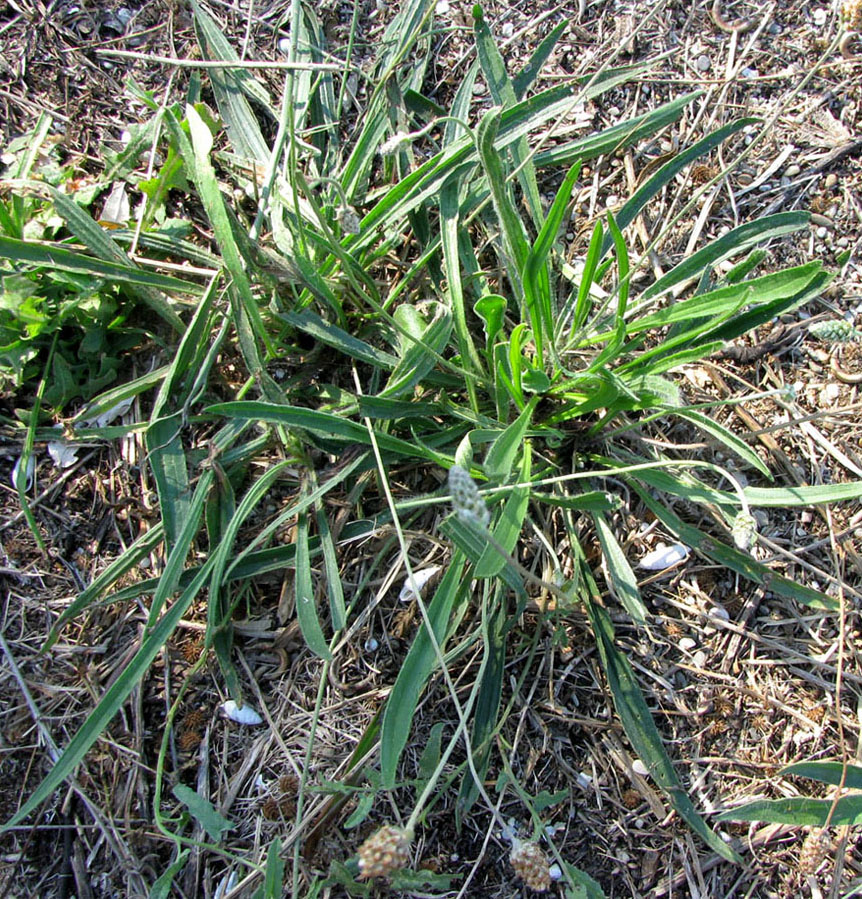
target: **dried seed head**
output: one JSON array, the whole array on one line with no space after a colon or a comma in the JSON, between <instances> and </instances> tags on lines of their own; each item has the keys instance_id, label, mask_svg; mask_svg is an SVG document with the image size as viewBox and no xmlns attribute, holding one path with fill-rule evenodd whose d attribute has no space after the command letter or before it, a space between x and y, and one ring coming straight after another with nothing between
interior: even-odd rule
<instances>
[{"instance_id":1,"label":"dried seed head","mask_svg":"<svg viewBox=\"0 0 862 899\"><path fill-rule=\"evenodd\" d=\"M476 485L467 471L459 465L454 465L449 469L448 482L454 512L467 524L478 524L485 529L490 521L490 514L480 495Z\"/></svg>"},{"instance_id":2,"label":"dried seed head","mask_svg":"<svg viewBox=\"0 0 862 899\"><path fill-rule=\"evenodd\" d=\"M185 730L180 733L178 742L181 752L190 752L196 749L200 745L202 738L200 733L195 730Z\"/></svg>"},{"instance_id":3,"label":"dried seed head","mask_svg":"<svg viewBox=\"0 0 862 899\"><path fill-rule=\"evenodd\" d=\"M360 219L357 213L352 207L346 205L339 207L336 213L336 220L344 233L347 234L357 235L361 233Z\"/></svg>"},{"instance_id":4,"label":"dried seed head","mask_svg":"<svg viewBox=\"0 0 862 899\"><path fill-rule=\"evenodd\" d=\"M827 831L819 829L814 829L809 833L804 842L799 856L799 871L804 875L813 875L824 859L830 847L831 841Z\"/></svg>"},{"instance_id":5,"label":"dried seed head","mask_svg":"<svg viewBox=\"0 0 862 899\"><path fill-rule=\"evenodd\" d=\"M754 543L757 537L757 524L754 516L747 512L739 512L734 521L731 531L736 547L744 551L748 551Z\"/></svg>"},{"instance_id":6,"label":"dried seed head","mask_svg":"<svg viewBox=\"0 0 862 899\"><path fill-rule=\"evenodd\" d=\"M862 31L862 0L844 0L841 10L841 18L845 28L849 31Z\"/></svg>"},{"instance_id":7,"label":"dried seed head","mask_svg":"<svg viewBox=\"0 0 862 899\"><path fill-rule=\"evenodd\" d=\"M851 323L844 319L836 319L817 322L810 324L808 330L813 336L825 342L838 343L856 342L862 339L862 334Z\"/></svg>"},{"instance_id":8,"label":"dried seed head","mask_svg":"<svg viewBox=\"0 0 862 899\"><path fill-rule=\"evenodd\" d=\"M369 837L360 847L358 851L359 877L365 879L386 876L407 866L410 861L410 845L413 834L393 826L387 825L382 827Z\"/></svg>"},{"instance_id":9,"label":"dried seed head","mask_svg":"<svg viewBox=\"0 0 862 899\"><path fill-rule=\"evenodd\" d=\"M535 842L523 842L514 837L509 860L518 877L531 889L538 892L545 892L551 884L550 866L549 861L543 850Z\"/></svg>"}]
</instances>

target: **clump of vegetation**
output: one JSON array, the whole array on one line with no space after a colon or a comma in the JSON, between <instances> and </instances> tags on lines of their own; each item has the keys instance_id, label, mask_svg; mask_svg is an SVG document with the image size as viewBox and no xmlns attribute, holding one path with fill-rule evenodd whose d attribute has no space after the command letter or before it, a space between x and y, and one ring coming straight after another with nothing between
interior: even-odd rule
<instances>
[{"instance_id":1,"label":"clump of vegetation","mask_svg":"<svg viewBox=\"0 0 862 899\"><path fill-rule=\"evenodd\" d=\"M858 496L859 484L780 487L759 453L686 397L673 373L820 295L831 278L818 261L768 272L763 247L809 225L807 213L783 212L734 227L644 285L624 234L653 199L696 162L760 123L748 118L720 128L655 168L623 205L595 221L584 258L570 259L564 238L584 164L643 142L677 120L698 95L684 96L600 132L556 138L554 124L572 108L640 76L638 66L603 70L587 81L534 92L534 82L564 29L556 27L512 78L479 8L474 11L475 64L444 109L422 93L432 34L433 1L404 3L385 34L351 140L342 134L350 56L334 67L313 11L293 3L284 96L279 107L201 8L194 14L203 55L230 63L208 71L215 109L205 103L201 80L193 78L185 105L148 103L154 114L112 162L111 180L124 180L144 198L139 231L105 230L54 179L36 190L29 176L46 128L33 135L2 207L4 376L16 387L51 372L46 401L53 409L90 399L77 421L126 398L155 391L143 429L162 519L80 593L56 623L44 649L48 652L65 625L105 599L146 603L147 620L138 650L9 825L23 821L70 776L138 685L194 604L206 598L205 652L214 651L226 690L240 706L246 697L234 650L234 622L245 584L276 569L293 568L292 609L307 651L319 658L321 692L345 637L365 613L363 594L342 577L354 541L392 533L420 623L387 697L329 794L357 803L348 827L389 819L379 795L396 788L416 795L405 826L387 824L361 845L358 857L312 877L309 896L335 883L367 896L353 878L389 877L397 888L448 889L449 874L410 870L410 845L442 788L452 790L459 818L480 813L508 828L485 785L492 770L529 822L529 837L509 832L513 869L535 890L550 886L552 860L540 843L547 797L530 797L507 767L498 738L510 710L503 699L514 624L539 595L553 598L552 630L573 610L586 613L610 694L631 747L674 810L715 853L735 863L738 851L708 824L682 784L613 623L611 608L646 629L652 615L614 523L620 511L649 516L683 548L799 604L837 609L836 599L782 576L756 559L758 508L818 505ZM281 895L283 844L273 840L266 861L225 846L229 822L171 768L170 737L182 690L172 704L158 762L155 821L176 847L168 881L182 868L197 820L209 843L266 880L263 895ZM178 345L153 373L111 388L120 360L141 334L130 326L129 298L179 332ZM431 732L415 778L404 758L423 691L439 673L458 719L453 733ZM426 590L405 536L406 529L438 532L447 550L435 587ZM164 202L179 187L194 198L211 246L195 246L171 224ZM702 435L725 455L704 456L648 439L652 425L671 419ZM548 844L570 895L602 896L598 884ZM152 580L117 587L142 559L158 551L164 566ZM305 829L314 731L292 811ZM296 489L275 515L260 511L271 490L287 481ZM134 264L125 250L132 242L154 262L172 262L171 276ZM457 690L450 672L470 650L477 661ZM159 148L159 171L142 172L139 154L149 145ZM349 504L347 519L336 522L327 501L337 494ZM532 568L527 533L537 535L543 562ZM278 125L271 145L261 129L259 109ZM297 895L301 869L297 829L291 882ZM477 105L473 88L481 76L492 103ZM69 441L94 436L70 422ZM603 577L591 565L589 548L601 554ZM161 790L165 776L175 785L172 800Z\"/></svg>"}]
</instances>

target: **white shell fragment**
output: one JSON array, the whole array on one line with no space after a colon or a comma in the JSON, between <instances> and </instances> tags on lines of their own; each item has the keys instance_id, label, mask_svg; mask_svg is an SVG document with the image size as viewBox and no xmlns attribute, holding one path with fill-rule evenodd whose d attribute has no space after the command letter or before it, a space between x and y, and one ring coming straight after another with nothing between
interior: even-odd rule
<instances>
[{"instance_id":1,"label":"white shell fragment","mask_svg":"<svg viewBox=\"0 0 862 899\"><path fill-rule=\"evenodd\" d=\"M432 566L427 568L419 570L413 572L413 580L421 598L421 593L430 580L441 570L440 566ZM399 595L400 602L409 602L417 597L411 585L411 580L409 576L405 580Z\"/></svg>"},{"instance_id":2,"label":"white shell fragment","mask_svg":"<svg viewBox=\"0 0 862 899\"><path fill-rule=\"evenodd\" d=\"M227 718L239 724L249 726L257 726L263 724L263 718L252 708L248 705L238 706L234 700L227 700L221 705L222 710Z\"/></svg>"},{"instance_id":3,"label":"white shell fragment","mask_svg":"<svg viewBox=\"0 0 862 899\"><path fill-rule=\"evenodd\" d=\"M689 548L679 542L670 546L661 546L655 550L649 553L640 560L639 567L649 570L658 571L671 567L687 559L690 552Z\"/></svg>"}]
</instances>

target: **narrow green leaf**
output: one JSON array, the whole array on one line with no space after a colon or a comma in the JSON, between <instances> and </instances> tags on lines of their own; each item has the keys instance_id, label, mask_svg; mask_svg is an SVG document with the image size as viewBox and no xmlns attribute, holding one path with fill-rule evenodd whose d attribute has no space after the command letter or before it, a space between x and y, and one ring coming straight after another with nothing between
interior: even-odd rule
<instances>
[{"instance_id":1,"label":"narrow green leaf","mask_svg":"<svg viewBox=\"0 0 862 899\"><path fill-rule=\"evenodd\" d=\"M92 746L98 739L133 690L144 676L155 658L159 654L209 576L209 566L205 563L181 595L148 633L135 656L107 691L46 776L31 796L14 816L0 828L0 833L20 823L45 801L70 776Z\"/></svg>"},{"instance_id":2,"label":"narrow green leaf","mask_svg":"<svg viewBox=\"0 0 862 899\"><path fill-rule=\"evenodd\" d=\"M530 490L528 484L530 478L531 458L530 442L525 442L520 478L524 486L514 487L509 494L500 516L494 524L492 532L495 540L505 552L511 554L521 533L529 504ZM476 579L490 577L497 574L506 566L507 560L494 545L488 544L475 566L473 575Z\"/></svg>"},{"instance_id":3,"label":"narrow green leaf","mask_svg":"<svg viewBox=\"0 0 862 899\"><path fill-rule=\"evenodd\" d=\"M843 501L858 500L862 497L862 481L852 481L848 483L779 488L768 488L746 487L743 491L747 501L753 506L768 507L784 507L788 508L826 504Z\"/></svg>"},{"instance_id":4,"label":"narrow green leaf","mask_svg":"<svg viewBox=\"0 0 862 899\"><path fill-rule=\"evenodd\" d=\"M212 803L184 784L176 784L172 791L175 797L188 808L189 812L215 843L219 842L223 834L233 828L233 824L216 810Z\"/></svg>"},{"instance_id":5,"label":"narrow green leaf","mask_svg":"<svg viewBox=\"0 0 862 899\"><path fill-rule=\"evenodd\" d=\"M621 603L635 622L642 625L646 623L647 611L642 599L636 577L624 553L603 514L594 512L592 516L596 527L596 532L603 552L603 562L606 568L608 579L608 586L611 592Z\"/></svg>"},{"instance_id":6,"label":"narrow green leaf","mask_svg":"<svg viewBox=\"0 0 862 899\"><path fill-rule=\"evenodd\" d=\"M791 775L809 778L817 781L835 786L842 786L847 789L854 790L862 790L862 766L850 764L845 765L837 761L833 762L801 762L790 765L782 769L779 773L783 776Z\"/></svg>"},{"instance_id":7,"label":"narrow green leaf","mask_svg":"<svg viewBox=\"0 0 862 899\"><path fill-rule=\"evenodd\" d=\"M383 351L350 334L338 327L328 322L309 310L298 312L290 312L282 313L278 316L310 336L319 342L332 347L348 357L365 362L375 367L390 370L398 364L398 358Z\"/></svg>"},{"instance_id":8,"label":"narrow green leaf","mask_svg":"<svg viewBox=\"0 0 862 899\"><path fill-rule=\"evenodd\" d=\"M698 529L684 522L664 505L653 499L650 494L633 480L626 478L630 487L636 491L642 500L669 529L686 545L697 550L706 557L734 571L777 595L787 597L814 608L837 610L839 605L836 599L779 575L754 559L750 554L708 537Z\"/></svg>"},{"instance_id":9,"label":"narrow green leaf","mask_svg":"<svg viewBox=\"0 0 862 899\"><path fill-rule=\"evenodd\" d=\"M414 639L387 700L382 723L380 757L383 787L390 789L394 786L400 757L408 739L417 703L426 683L438 661L432 643L424 624ZM465 563L463 555L456 551L427 609L432 631L438 644L442 647L446 640L451 612L459 595L466 594L470 583L462 583L461 578Z\"/></svg>"},{"instance_id":10,"label":"narrow green leaf","mask_svg":"<svg viewBox=\"0 0 862 899\"><path fill-rule=\"evenodd\" d=\"M304 512L297 517L296 540L295 598L296 613L301 632L308 648L322 659L331 659L331 654L323 632L318 613L316 595L311 575L311 564L308 537L308 514Z\"/></svg>"},{"instance_id":11,"label":"narrow green leaf","mask_svg":"<svg viewBox=\"0 0 862 899\"><path fill-rule=\"evenodd\" d=\"M626 733L640 759L647 767L654 781L665 793L671 805L711 849L727 860L737 864L743 863L740 858L706 823L697 811L681 784L628 661L615 645L613 628L607 612L594 601L589 591L585 590L583 594L614 704L622 722ZM592 578L582 560L582 573L585 577L584 584L590 584Z\"/></svg>"},{"instance_id":12,"label":"narrow green leaf","mask_svg":"<svg viewBox=\"0 0 862 899\"><path fill-rule=\"evenodd\" d=\"M834 806L831 799L792 798L773 800L756 800L738 808L727 811L718 816L718 821L761 821L779 824L788 824L800 827L824 827L828 820L833 827L854 826L862 823L862 795L854 794L840 798Z\"/></svg>"},{"instance_id":13,"label":"narrow green leaf","mask_svg":"<svg viewBox=\"0 0 862 899\"><path fill-rule=\"evenodd\" d=\"M676 409L676 414L680 417L693 423L699 428L716 439L742 459L749 465L758 471L771 481L773 477L768 467L751 447L725 427L716 421L698 412L692 410Z\"/></svg>"},{"instance_id":14,"label":"narrow green leaf","mask_svg":"<svg viewBox=\"0 0 862 899\"><path fill-rule=\"evenodd\" d=\"M485 458L483 469L488 477L497 480L506 480L522 447L538 398L532 398L516 420L509 425L494 441Z\"/></svg>"},{"instance_id":15,"label":"narrow green leaf","mask_svg":"<svg viewBox=\"0 0 862 899\"><path fill-rule=\"evenodd\" d=\"M142 287L149 287L189 294L200 294L199 285L166 275L136 268L128 262L122 263L106 261L75 252L54 244L44 244L0 236L0 257L27 264L45 266L75 273L91 275L113 281L119 281ZM174 322L177 330L186 330L181 321L172 311L163 317Z\"/></svg>"},{"instance_id":16,"label":"narrow green leaf","mask_svg":"<svg viewBox=\"0 0 862 899\"><path fill-rule=\"evenodd\" d=\"M186 456L181 437L184 415L180 412L170 416L157 418L150 423L145 436L150 466L153 472L159 499L161 517L164 523L166 545L170 549L175 545L179 532L188 518L191 498Z\"/></svg>"},{"instance_id":17,"label":"narrow green leaf","mask_svg":"<svg viewBox=\"0 0 862 899\"><path fill-rule=\"evenodd\" d=\"M175 861L162 873L154 883L150 890L148 899L169 899L173 888L173 881L176 876L184 867L188 859L190 853L190 849L184 849L179 854Z\"/></svg>"},{"instance_id":18,"label":"narrow green leaf","mask_svg":"<svg viewBox=\"0 0 862 899\"><path fill-rule=\"evenodd\" d=\"M268 848L263 889L263 899L282 899L284 892L284 879L285 865L281 858L281 843L279 838L275 837Z\"/></svg>"},{"instance_id":19,"label":"narrow green leaf","mask_svg":"<svg viewBox=\"0 0 862 899\"><path fill-rule=\"evenodd\" d=\"M733 255L738 254L759 243L787 235L807 226L811 217L808 212L786 212L773 215L740 225L688 257L647 288L640 297L643 302L700 277L705 269L713 267Z\"/></svg>"},{"instance_id":20,"label":"narrow green leaf","mask_svg":"<svg viewBox=\"0 0 862 899\"><path fill-rule=\"evenodd\" d=\"M521 100L538 77L544 65L550 57L558 41L569 26L569 22L564 20L557 25L552 30L539 44L525 65L512 81L512 85L517 100Z\"/></svg>"},{"instance_id":21,"label":"narrow green leaf","mask_svg":"<svg viewBox=\"0 0 862 899\"><path fill-rule=\"evenodd\" d=\"M300 407L251 401L239 401L214 405L207 408L207 412L238 419L269 422L304 429L324 439L336 438L351 443L371 444L367 429L362 425L334 414ZM444 465L448 458L432 451L417 442L411 442L394 437L382 432L374 432L381 450L408 458L422 458Z\"/></svg>"}]
</instances>

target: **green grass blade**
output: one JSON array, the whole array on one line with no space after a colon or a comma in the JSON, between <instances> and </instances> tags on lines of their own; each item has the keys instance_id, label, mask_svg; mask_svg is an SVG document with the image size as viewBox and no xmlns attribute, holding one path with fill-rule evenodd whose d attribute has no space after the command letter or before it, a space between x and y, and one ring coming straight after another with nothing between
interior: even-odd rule
<instances>
[{"instance_id":1,"label":"green grass blade","mask_svg":"<svg viewBox=\"0 0 862 899\"><path fill-rule=\"evenodd\" d=\"M801 797L775 800L756 800L740 807L724 812L717 817L718 821L760 821L778 824L789 824L798 827L824 827L828 821L832 827L853 826L862 823L862 795L855 794L841 797L834 806L832 799L814 799Z\"/></svg>"},{"instance_id":2,"label":"green grass blade","mask_svg":"<svg viewBox=\"0 0 862 899\"><path fill-rule=\"evenodd\" d=\"M318 501L315 505L315 518L320 545L323 554L324 568L324 579L329 599L330 616L333 630L337 632L343 629L347 622L347 614L342 583L339 568L336 550L325 509L322 503Z\"/></svg>"},{"instance_id":3,"label":"green grass blade","mask_svg":"<svg viewBox=\"0 0 862 899\"><path fill-rule=\"evenodd\" d=\"M780 488L766 488L746 487L743 491L747 501L753 506L772 507L788 507L811 506L851 500L859 500L862 496L862 481L854 481L846 483Z\"/></svg>"},{"instance_id":4,"label":"green grass blade","mask_svg":"<svg viewBox=\"0 0 862 899\"><path fill-rule=\"evenodd\" d=\"M513 107L517 104L518 98L507 71L506 66L482 13L481 7L477 4L473 7L474 33L478 58L487 82L490 94L494 104L503 108ZM512 157L531 217L537 228L542 220L542 205L537 182L535 167L530 158L530 149L525 136L521 138L510 147Z\"/></svg>"},{"instance_id":5,"label":"green grass blade","mask_svg":"<svg viewBox=\"0 0 862 899\"><path fill-rule=\"evenodd\" d=\"M182 412L171 416L157 418L148 425L145 437L148 453L148 458L156 483L160 506L160 513L164 523L166 547L170 550L176 545L180 531L189 517L191 498L186 456L181 437L183 422Z\"/></svg>"},{"instance_id":6,"label":"green grass blade","mask_svg":"<svg viewBox=\"0 0 862 899\"><path fill-rule=\"evenodd\" d=\"M256 117L245 96L249 96L276 118L269 95L266 89L249 70L238 68L215 68L208 71L218 110L227 130L232 150L247 159L263 163L269 160L270 150L263 137ZM228 61L239 61L239 57L218 27L215 20L195 1L193 7L195 29L203 58Z\"/></svg>"},{"instance_id":7,"label":"green grass blade","mask_svg":"<svg viewBox=\"0 0 862 899\"><path fill-rule=\"evenodd\" d=\"M290 312L282 313L278 316L318 341L335 349L346 356L369 364L376 368L391 370L398 364L398 358L371 345L323 319L308 309L301 312Z\"/></svg>"},{"instance_id":8,"label":"green grass blade","mask_svg":"<svg viewBox=\"0 0 862 899\"><path fill-rule=\"evenodd\" d=\"M383 787L390 788L394 787L400 757L408 739L418 701L427 681L437 664L437 658L424 623L412 643L387 701L383 717L380 744L380 759ZM456 551L427 609L432 631L441 649L446 639L451 613L459 596L463 597L469 588L469 582L461 582L466 559Z\"/></svg>"},{"instance_id":9,"label":"green grass blade","mask_svg":"<svg viewBox=\"0 0 862 899\"><path fill-rule=\"evenodd\" d=\"M530 478L531 458L530 443L523 443L524 449L523 461L519 479L523 486L513 488L507 498L500 516L493 527L493 535L496 542L508 553L512 553L522 530L529 504L530 490L527 484ZM473 576L478 579L494 576L501 572L507 564L507 560L494 545L486 545L481 557L475 566Z\"/></svg>"},{"instance_id":10,"label":"green grass blade","mask_svg":"<svg viewBox=\"0 0 862 899\"><path fill-rule=\"evenodd\" d=\"M805 777L827 784L853 790L862 790L862 768L858 765L846 764L836 762L802 762L793 764L786 767L779 772L783 776L791 775Z\"/></svg>"},{"instance_id":11,"label":"green grass blade","mask_svg":"<svg viewBox=\"0 0 862 899\"><path fill-rule=\"evenodd\" d=\"M589 592L585 590L584 597L615 707L635 751L648 769L654 781L665 793L670 803L694 832L700 836L709 847L723 858L736 864L743 863L739 857L705 822L684 790L668 755L628 660L615 646L613 629L608 613L595 602ZM588 577L585 583L590 584L592 579L582 562L582 573Z\"/></svg>"},{"instance_id":12,"label":"green grass blade","mask_svg":"<svg viewBox=\"0 0 862 899\"><path fill-rule=\"evenodd\" d=\"M533 412L539 399L533 398L514 422L509 425L494 441L484 461L483 468L489 478L501 480L507 478L518 455L524 443L524 439L529 426Z\"/></svg>"},{"instance_id":13,"label":"green grass blade","mask_svg":"<svg viewBox=\"0 0 862 899\"><path fill-rule=\"evenodd\" d=\"M760 121L756 118L742 118L726 125L703 138L687 149L677 154L644 182L616 214L616 221L620 230L624 230L633 222L651 199L658 195L679 173L693 161L715 149L731 136L743 129ZM611 240L608 236L602 248L602 257L610 250Z\"/></svg>"},{"instance_id":14,"label":"green grass blade","mask_svg":"<svg viewBox=\"0 0 862 899\"><path fill-rule=\"evenodd\" d=\"M603 514L594 512L592 516L603 555L603 563L606 568L608 588L623 606L635 622L642 625L646 623L647 611L641 596L637 579L623 551Z\"/></svg>"},{"instance_id":15,"label":"green grass blade","mask_svg":"<svg viewBox=\"0 0 862 899\"><path fill-rule=\"evenodd\" d=\"M331 658L329 647L323 632L318 613L316 595L311 575L311 562L309 549L308 516L305 511L297 516L296 539L295 595L295 610L301 633L307 646L314 654L323 659Z\"/></svg>"},{"instance_id":16,"label":"green grass blade","mask_svg":"<svg viewBox=\"0 0 862 899\"><path fill-rule=\"evenodd\" d=\"M714 420L698 412L691 410L676 409L675 411L678 416L693 423L701 430L713 437L755 469L771 481L774 479L768 467L751 447L728 429Z\"/></svg>"},{"instance_id":17,"label":"green grass blade","mask_svg":"<svg viewBox=\"0 0 862 899\"><path fill-rule=\"evenodd\" d=\"M124 553L108 565L63 611L51 629L42 648L43 653L49 650L57 640L62 629L66 623L79 615L95 602L122 577L137 567L141 560L148 557L160 544L164 538L163 522L158 522L148 531L143 534L128 547Z\"/></svg>"},{"instance_id":18,"label":"green grass blade","mask_svg":"<svg viewBox=\"0 0 862 899\"><path fill-rule=\"evenodd\" d=\"M552 30L540 43L520 72L512 80L512 86L517 100L521 100L535 81L547 61L550 57L557 43L570 24L566 20L555 26Z\"/></svg>"},{"instance_id":19,"label":"green grass blade","mask_svg":"<svg viewBox=\"0 0 862 899\"><path fill-rule=\"evenodd\" d=\"M757 244L795 232L807 226L811 217L808 212L788 212L776 214L741 225L689 256L646 289L641 296L641 302L660 296L672 288L681 286L701 277L704 270L717 265L731 256L738 254Z\"/></svg>"},{"instance_id":20,"label":"green grass blade","mask_svg":"<svg viewBox=\"0 0 862 899\"><path fill-rule=\"evenodd\" d=\"M252 401L239 401L213 405L207 408L207 412L241 420L262 421L303 429L325 440L335 439L340 441L370 445L370 439L366 427L335 414L299 407ZM425 459L448 467L452 460L417 442L406 441L382 432L374 432L382 451L404 457Z\"/></svg>"},{"instance_id":21,"label":"green grass blade","mask_svg":"<svg viewBox=\"0 0 862 899\"><path fill-rule=\"evenodd\" d=\"M0 257L23 263L49 267L80 274L85 274L130 284L142 288L151 288L197 295L201 292L198 285L169 276L136 268L128 262L123 263L109 262L68 250L54 244L42 244L0 236ZM172 310L164 318L175 324L178 330L185 331L185 327Z\"/></svg>"},{"instance_id":22,"label":"green grass blade","mask_svg":"<svg viewBox=\"0 0 862 899\"><path fill-rule=\"evenodd\" d=\"M571 193L580 172L580 164L576 164L567 173L556 195L553 203L525 262L524 277L524 286L527 305L531 312L531 318L536 317L540 324L552 349L555 330L554 313L552 306L552 290L548 270L548 261L555 242L563 223L563 219L571 201Z\"/></svg>"},{"instance_id":23,"label":"green grass blade","mask_svg":"<svg viewBox=\"0 0 862 899\"><path fill-rule=\"evenodd\" d=\"M436 319L424 327L417 314L417 325L423 329L416 336L418 342L411 340L405 349L403 355L395 369L391 374L384 389L380 392L380 396L394 398L412 390L435 366L439 357L447 347L452 329L452 318L448 311L443 311ZM400 305L396 311L396 318L400 323L404 323L399 313L402 309L414 313L414 307L407 305Z\"/></svg>"}]
</instances>

